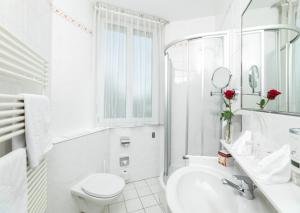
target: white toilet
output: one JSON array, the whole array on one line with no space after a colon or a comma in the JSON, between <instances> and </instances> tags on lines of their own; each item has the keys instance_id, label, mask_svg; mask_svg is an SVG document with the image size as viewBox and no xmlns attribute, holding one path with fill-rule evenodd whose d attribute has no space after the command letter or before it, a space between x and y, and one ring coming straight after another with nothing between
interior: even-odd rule
<instances>
[{"instance_id":1,"label":"white toilet","mask_svg":"<svg viewBox=\"0 0 300 213\"><path fill-rule=\"evenodd\" d=\"M102 173L96 173L98 174L93 174L89 176L83 180L73 187L72 186L71 192L75 199L81 212L88 213L101 213L104 211L104 207L109 204L120 196L125 186L125 181L120 177L112 174Z\"/></svg>"}]
</instances>

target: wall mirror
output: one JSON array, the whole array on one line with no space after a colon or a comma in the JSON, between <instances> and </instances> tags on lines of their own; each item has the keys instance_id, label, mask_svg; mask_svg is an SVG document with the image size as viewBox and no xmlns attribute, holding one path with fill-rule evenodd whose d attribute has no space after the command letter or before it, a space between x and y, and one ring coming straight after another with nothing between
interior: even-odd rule
<instances>
[{"instance_id":1,"label":"wall mirror","mask_svg":"<svg viewBox=\"0 0 300 213\"><path fill-rule=\"evenodd\" d=\"M261 110L258 104L262 98L266 98L268 91L272 89L276 89L282 93L276 99L269 102L263 110L269 112L287 114L300 115L300 41L299 37L300 33L300 11L299 0L251 0L242 15L242 46L241 50L242 58L242 109L253 110Z\"/></svg>"}]
</instances>

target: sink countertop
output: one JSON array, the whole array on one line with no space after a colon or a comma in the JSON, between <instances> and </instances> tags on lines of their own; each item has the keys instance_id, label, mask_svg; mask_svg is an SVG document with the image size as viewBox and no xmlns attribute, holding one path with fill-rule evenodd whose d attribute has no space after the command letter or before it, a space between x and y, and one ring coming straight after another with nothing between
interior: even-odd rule
<instances>
[{"instance_id":1,"label":"sink countertop","mask_svg":"<svg viewBox=\"0 0 300 213\"><path fill-rule=\"evenodd\" d=\"M263 183L254 176L254 171L258 162L257 160L250 156L240 156L235 153L232 149L232 145L225 142L221 141L222 144L228 152L230 152L235 160L243 170L254 182L259 189L274 207L279 213L300 213L300 188L291 182L286 183L282 184L276 184L268 185Z\"/></svg>"},{"instance_id":2,"label":"sink countertop","mask_svg":"<svg viewBox=\"0 0 300 213\"><path fill-rule=\"evenodd\" d=\"M193 199L189 201L182 201L182 195L180 199L179 197L183 194L178 191L179 188L174 188L178 183L183 184L183 177L194 172L209 171L214 171L219 174L219 178L226 178L232 180L234 180L233 176L238 174L245 175L245 171L241 170L239 165L237 164L231 167L225 167L219 164L217 157L195 156L191 156L187 162L187 166L180 169L173 173L170 178L167 185L167 196L169 205L175 205L176 207L173 206L175 213L179 212L177 207L181 203L191 202L193 206L193 201L192 201L196 194L191 191L188 199ZM215 199L217 205L224 207L224 209L215 209L214 213L215 212L231 212L229 206L225 207L228 203L224 201L227 199L232 199L233 202L231 206L236 213L251 213L255 212L260 213L273 213L277 212L259 190L255 190L255 195L256 199L252 200L248 200L241 196L231 188L227 186L223 185L224 189L217 192L221 192L226 190L229 196L223 199L221 195L221 200ZM197 180L194 186L192 183L193 181L189 179L186 183L189 183L193 185L193 187L206 186L209 181L207 183L201 184L201 177L198 182ZM181 188L187 190L187 188L194 189L189 186ZM190 211L181 211L180 213L190 213ZM201 196L197 196L196 200L200 199L201 201ZM208 213L203 210L204 206L202 206L201 209L204 213ZM183 197L188 196L187 191ZM220 186L213 186L215 187L221 187ZM208 197L210 194L208 192ZM206 172L202 173L205 174Z\"/></svg>"}]
</instances>

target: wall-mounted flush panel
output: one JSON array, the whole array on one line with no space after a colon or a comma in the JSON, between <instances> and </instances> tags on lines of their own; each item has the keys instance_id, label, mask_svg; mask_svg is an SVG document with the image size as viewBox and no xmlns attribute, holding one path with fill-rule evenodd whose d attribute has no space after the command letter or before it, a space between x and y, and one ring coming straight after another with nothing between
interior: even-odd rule
<instances>
[{"instance_id":1,"label":"wall-mounted flush panel","mask_svg":"<svg viewBox=\"0 0 300 213\"><path fill-rule=\"evenodd\" d=\"M130 142L130 138L127 136L124 136L120 137L120 144L123 146L130 146L128 145L132 142Z\"/></svg>"},{"instance_id":2,"label":"wall-mounted flush panel","mask_svg":"<svg viewBox=\"0 0 300 213\"><path fill-rule=\"evenodd\" d=\"M120 159L120 166L122 167L129 166L129 156L121 156Z\"/></svg>"}]
</instances>

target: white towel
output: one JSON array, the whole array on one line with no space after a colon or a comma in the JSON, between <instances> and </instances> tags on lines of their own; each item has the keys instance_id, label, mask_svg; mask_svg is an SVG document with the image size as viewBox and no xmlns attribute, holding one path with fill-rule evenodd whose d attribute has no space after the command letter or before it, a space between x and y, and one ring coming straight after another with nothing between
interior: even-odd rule
<instances>
[{"instance_id":1,"label":"white towel","mask_svg":"<svg viewBox=\"0 0 300 213\"><path fill-rule=\"evenodd\" d=\"M290 163L291 159L290 154L290 149L289 145L285 145L280 148L280 149L269 155L263 159L258 163L258 167L255 170L257 178L264 182L266 184L272 184L285 183L289 181L291 177L291 167Z\"/></svg>"},{"instance_id":2,"label":"white towel","mask_svg":"<svg viewBox=\"0 0 300 213\"><path fill-rule=\"evenodd\" d=\"M17 148L24 147L25 142L24 141L26 138L26 146L28 157L30 167L33 168L39 165L39 163L43 160L45 155L52 147L52 145L49 134L50 120L49 99L45 96L40 95L24 94L25 114L25 137L21 136L13 138L13 149Z\"/></svg>"},{"instance_id":3,"label":"white towel","mask_svg":"<svg viewBox=\"0 0 300 213\"><path fill-rule=\"evenodd\" d=\"M253 148L252 133L249 131L245 131L234 143L232 149L234 151L239 155L242 156L248 156L253 154Z\"/></svg>"},{"instance_id":4,"label":"white towel","mask_svg":"<svg viewBox=\"0 0 300 213\"><path fill-rule=\"evenodd\" d=\"M0 159L0 213L27 213L27 190L26 157L26 153L25 149L18 149L6 155Z\"/></svg>"}]
</instances>

